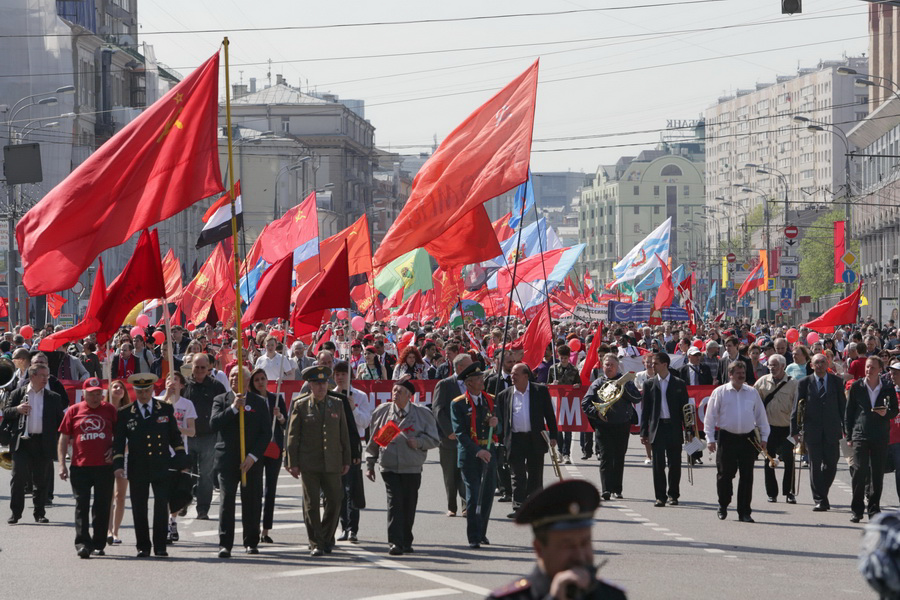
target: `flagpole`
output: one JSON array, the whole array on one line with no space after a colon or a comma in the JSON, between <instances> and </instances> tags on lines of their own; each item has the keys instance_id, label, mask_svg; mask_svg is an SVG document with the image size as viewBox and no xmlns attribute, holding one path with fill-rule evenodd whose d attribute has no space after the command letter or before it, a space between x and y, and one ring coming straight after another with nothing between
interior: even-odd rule
<instances>
[{"instance_id":1,"label":"flagpole","mask_svg":"<svg viewBox=\"0 0 900 600\"><path fill-rule=\"evenodd\" d=\"M513 294L516 288L516 275L520 254L518 250L521 243L525 207L527 203L527 198L524 193L520 210L517 237L514 263L512 272L511 289L509 296L507 311L504 321L503 335L499 360L495 361L497 380L493 393L496 396L500 381L503 361L506 350L506 345L508 337L508 328L513 298ZM505 263L505 257L503 257Z\"/></svg>"},{"instance_id":2,"label":"flagpole","mask_svg":"<svg viewBox=\"0 0 900 600\"><path fill-rule=\"evenodd\" d=\"M48 297L49 296L45 295L45 328L49 321L49 304Z\"/></svg>"},{"instance_id":3,"label":"flagpole","mask_svg":"<svg viewBox=\"0 0 900 600\"><path fill-rule=\"evenodd\" d=\"M243 373L243 346L241 316L240 270L237 258L237 245L238 241L233 166L232 132L230 98L229 51L230 43L227 36L223 39L224 52L225 74L226 116L226 131L228 154L228 178L231 209L232 245L232 255L235 280L235 319L236 335L238 343L237 350L238 389L234 391L236 395L241 393L244 388ZM239 432L241 465L246 460L245 420L244 413L242 409L239 413ZM247 481L246 472L241 472L241 485L246 487Z\"/></svg>"},{"instance_id":4,"label":"flagpole","mask_svg":"<svg viewBox=\"0 0 900 600\"><path fill-rule=\"evenodd\" d=\"M166 330L165 341L167 353L167 360L170 374L174 372L174 358L172 341L171 336L172 327L171 322L171 317L168 305L167 299L163 298L162 300L164 315Z\"/></svg>"},{"instance_id":5,"label":"flagpole","mask_svg":"<svg viewBox=\"0 0 900 600\"><path fill-rule=\"evenodd\" d=\"M548 315L548 321L551 331L551 369L553 369L556 359L556 347L553 332L552 313L550 303L547 278L541 232L539 213L536 197L534 201L534 206L536 225L538 232L538 239L543 277L543 283L546 308ZM528 183L526 180L526 198L527 196L527 189ZM546 233L546 220L544 230Z\"/></svg>"}]
</instances>

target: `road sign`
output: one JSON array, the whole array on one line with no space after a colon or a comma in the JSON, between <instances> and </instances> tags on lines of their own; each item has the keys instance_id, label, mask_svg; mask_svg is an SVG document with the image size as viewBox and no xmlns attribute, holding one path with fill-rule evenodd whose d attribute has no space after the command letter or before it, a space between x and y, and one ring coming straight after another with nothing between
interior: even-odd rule
<instances>
[{"instance_id":1,"label":"road sign","mask_svg":"<svg viewBox=\"0 0 900 600\"><path fill-rule=\"evenodd\" d=\"M851 251L847 251L841 258L842 261L847 267L852 268L857 261L857 256Z\"/></svg>"},{"instance_id":2,"label":"road sign","mask_svg":"<svg viewBox=\"0 0 900 600\"><path fill-rule=\"evenodd\" d=\"M848 269L843 272L842 276L842 280L844 283L851 284L856 281L856 275L854 271Z\"/></svg>"},{"instance_id":3,"label":"road sign","mask_svg":"<svg viewBox=\"0 0 900 600\"><path fill-rule=\"evenodd\" d=\"M785 227L784 231L785 235L788 239L793 239L797 237L799 233L799 229L794 225L790 225Z\"/></svg>"},{"instance_id":4,"label":"road sign","mask_svg":"<svg viewBox=\"0 0 900 600\"><path fill-rule=\"evenodd\" d=\"M780 277L788 279L796 279L799 275L799 265L780 264Z\"/></svg>"},{"instance_id":5,"label":"road sign","mask_svg":"<svg viewBox=\"0 0 900 600\"><path fill-rule=\"evenodd\" d=\"M780 294L782 299L788 299L792 298L792 289L790 288L782 288L781 290L781 294Z\"/></svg>"},{"instance_id":6,"label":"road sign","mask_svg":"<svg viewBox=\"0 0 900 600\"><path fill-rule=\"evenodd\" d=\"M780 264L799 264L799 257L791 255L784 255L779 258Z\"/></svg>"},{"instance_id":7,"label":"road sign","mask_svg":"<svg viewBox=\"0 0 900 600\"><path fill-rule=\"evenodd\" d=\"M73 327L75 323L74 320L74 314L68 313L63 313L59 315L58 324L67 327Z\"/></svg>"},{"instance_id":8,"label":"road sign","mask_svg":"<svg viewBox=\"0 0 900 600\"><path fill-rule=\"evenodd\" d=\"M698 265L699 264L695 261L691 261L690 264L690 266L692 269L696 269Z\"/></svg>"},{"instance_id":9,"label":"road sign","mask_svg":"<svg viewBox=\"0 0 900 600\"><path fill-rule=\"evenodd\" d=\"M783 309L787 310L792 308L792 301L788 298L783 298L780 304L782 309Z\"/></svg>"},{"instance_id":10,"label":"road sign","mask_svg":"<svg viewBox=\"0 0 900 600\"><path fill-rule=\"evenodd\" d=\"M770 290L774 290L776 287L776 281L774 277L771 277L767 279L767 289Z\"/></svg>"},{"instance_id":11,"label":"road sign","mask_svg":"<svg viewBox=\"0 0 900 600\"><path fill-rule=\"evenodd\" d=\"M798 303L802 304L806 304L811 303L811 296L799 296L798 301Z\"/></svg>"},{"instance_id":12,"label":"road sign","mask_svg":"<svg viewBox=\"0 0 900 600\"><path fill-rule=\"evenodd\" d=\"M728 263L735 263L737 256L733 253L729 253L726 257Z\"/></svg>"}]
</instances>

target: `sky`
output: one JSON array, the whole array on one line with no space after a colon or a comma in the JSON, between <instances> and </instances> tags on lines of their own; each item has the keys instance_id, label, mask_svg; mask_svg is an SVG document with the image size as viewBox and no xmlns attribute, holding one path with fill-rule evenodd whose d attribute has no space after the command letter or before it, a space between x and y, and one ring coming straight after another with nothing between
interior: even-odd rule
<instances>
[{"instance_id":1,"label":"sky","mask_svg":"<svg viewBox=\"0 0 900 600\"><path fill-rule=\"evenodd\" d=\"M550 0L484 1L458 0L453 2L345 0L321 3L280 0L190 0L139 0L139 40L153 45L158 60L185 75L215 52L225 34L229 36L232 84L256 77L258 88L267 84L268 60L272 60L271 80L281 73L289 84L366 101L366 116L376 128L376 146L407 155L429 149L502 87L540 58L540 70L531 167L536 171L596 171L598 166L655 146L669 119L696 119L720 97L828 60L868 54L867 3L857 0L807 0L803 14L781 15L780 0Z\"/></svg>"}]
</instances>

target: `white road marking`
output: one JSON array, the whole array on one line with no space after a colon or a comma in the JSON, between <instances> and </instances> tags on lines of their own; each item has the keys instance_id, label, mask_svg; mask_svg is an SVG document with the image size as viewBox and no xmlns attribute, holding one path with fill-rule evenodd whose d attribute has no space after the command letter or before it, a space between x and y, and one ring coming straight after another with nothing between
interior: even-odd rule
<instances>
[{"instance_id":1,"label":"white road marking","mask_svg":"<svg viewBox=\"0 0 900 600\"><path fill-rule=\"evenodd\" d=\"M672 532L667 532L669 533L664 533L665 536L678 537L680 537L681 534Z\"/></svg>"},{"instance_id":2,"label":"white road marking","mask_svg":"<svg viewBox=\"0 0 900 600\"><path fill-rule=\"evenodd\" d=\"M371 562L380 567L393 570L422 579L467 592L483 597L489 594L490 590L481 587L440 575L417 569L416 570L394 560L382 558L373 553L366 550L353 548L346 548L347 552Z\"/></svg>"},{"instance_id":3,"label":"white road marking","mask_svg":"<svg viewBox=\"0 0 900 600\"><path fill-rule=\"evenodd\" d=\"M434 589L399 593L394 593L383 595L366 597L357 600L413 600L423 598L430 598L457 594L462 593L458 590L447 588L438 588Z\"/></svg>"},{"instance_id":4,"label":"white road marking","mask_svg":"<svg viewBox=\"0 0 900 600\"><path fill-rule=\"evenodd\" d=\"M305 527L304 523L292 523L288 524L282 524L274 525L271 530L295 529L296 528ZM219 535L218 529L212 530L192 532L192 535L196 537L207 537ZM240 533L243 531L241 526L235 526L235 534Z\"/></svg>"},{"instance_id":5,"label":"white road marking","mask_svg":"<svg viewBox=\"0 0 900 600\"><path fill-rule=\"evenodd\" d=\"M676 538L677 541L686 542L693 542L694 540L693 538L687 537L680 537Z\"/></svg>"},{"instance_id":6,"label":"white road marking","mask_svg":"<svg viewBox=\"0 0 900 600\"><path fill-rule=\"evenodd\" d=\"M632 519L637 522L647 522L651 521L647 518L641 517L633 517Z\"/></svg>"},{"instance_id":7,"label":"white road marking","mask_svg":"<svg viewBox=\"0 0 900 600\"><path fill-rule=\"evenodd\" d=\"M709 553L724 553L725 551L721 549L713 548L705 548L704 550Z\"/></svg>"},{"instance_id":8,"label":"white road marking","mask_svg":"<svg viewBox=\"0 0 900 600\"><path fill-rule=\"evenodd\" d=\"M332 566L330 567L315 567L279 572L255 577L258 579L281 578L313 575L328 574L340 572L351 571L367 568L366 566Z\"/></svg>"},{"instance_id":9,"label":"white road marking","mask_svg":"<svg viewBox=\"0 0 900 600\"><path fill-rule=\"evenodd\" d=\"M649 527L659 527L659 523L645 522L641 524Z\"/></svg>"},{"instance_id":10,"label":"white road marking","mask_svg":"<svg viewBox=\"0 0 900 600\"><path fill-rule=\"evenodd\" d=\"M666 532L671 531L667 528L659 527L653 528L654 531L662 532Z\"/></svg>"}]
</instances>

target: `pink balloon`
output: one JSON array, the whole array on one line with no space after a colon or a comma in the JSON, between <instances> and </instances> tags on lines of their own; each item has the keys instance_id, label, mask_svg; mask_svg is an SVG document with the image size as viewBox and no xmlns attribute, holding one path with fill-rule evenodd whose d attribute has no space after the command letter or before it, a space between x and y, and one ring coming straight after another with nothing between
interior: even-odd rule
<instances>
[{"instance_id":1,"label":"pink balloon","mask_svg":"<svg viewBox=\"0 0 900 600\"><path fill-rule=\"evenodd\" d=\"M337 311L336 315L339 320L342 320L347 319L349 313L345 310L340 310L338 311Z\"/></svg>"},{"instance_id":2,"label":"pink balloon","mask_svg":"<svg viewBox=\"0 0 900 600\"><path fill-rule=\"evenodd\" d=\"M814 332L810 332L807 336L807 343L809 344L813 344L819 341L820 337L818 333L813 331Z\"/></svg>"},{"instance_id":3,"label":"pink balloon","mask_svg":"<svg viewBox=\"0 0 900 600\"><path fill-rule=\"evenodd\" d=\"M154 342L158 345L162 345L165 341L166 337L164 331L157 330L152 335Z\"/></svg>"},{"instance_id":4,"label":"pink balloon","mask_svg":"<svg viewBox=\"0 0 900 600\"><path fill-rule=\"evenodd\" d=\"M572 338L568 343L568 346L572 352L577 354L582 348L582 344L580 340L576 338Z\"/></svg>"},{"instance_id":5,"label":"pink balloon","mask_svg":"<svg viewBox=\"0 0 900 600\"><path fill-rule=\"evenodd\" d=\"M397 325L399 328L404 329L410 324L411 320L409 317L404 315L397 318Z\"/></svg>"},{"instance_id":6,"label":"pink balloon","mask_svg":"<svg viewBox=\"0 0 900 600\"><path fill-rule=\"evenodd\" d=\"M786 333L786 338L788 342L792 344L796 342L799 338L799 331L795 328L789 328Z\"/></svg>"},{"instance_id":7,"label":"pink balloon","mask_svg":"<svg viewBox=\"0 0 900 600\"><path fill-rule=\"evenodd\" d=\"M21 327L19 332L24 338L28 339L32 339L34 333L33 329L30 325L26 325Z\"/></svg>"},{"instance_id":8,"label":"pink balloon","mask_svg":"<svg viewBox=\"0 0 900 600\"><path fill-rule=\"evenodd\" d=\"M143 328L139 326L135 326L130 330L130 334L132 338L139 336L144 336L145 332Z\"/></svg>"},{"instance_id":9,"label":"pink balloon","mask_svg":"<svg viewBox=\"0 0 900 600\"><path fill-rule=\"evenodd\" d=\"M351 321L350 325L353 330L359 332L363 331L365 327L365 321L364 317L356 315Z\"/></svg>"},{"instance_id":10,"label":"pink balloon","mask_svg":"<svg viewBox=\"0 0 900 600\"><path fill-rule=\"evenodd\" d=\"M149 319L148 315L144 314L137 315L136 322L137 326L142 328L146 328L149 324Z\"/></svg>"}]
</instances>

